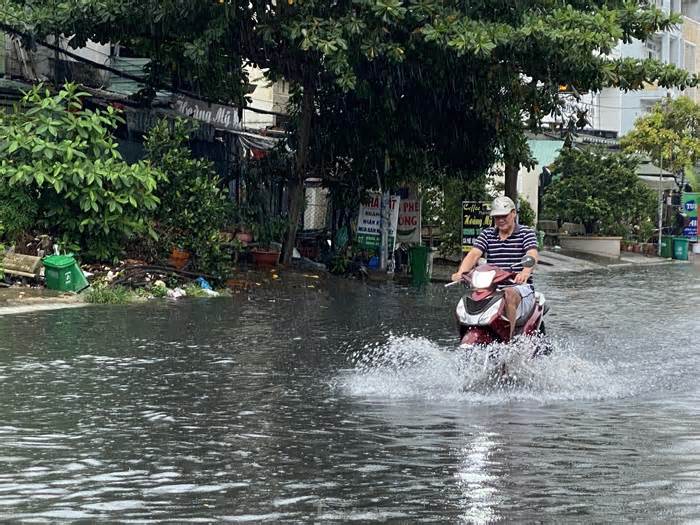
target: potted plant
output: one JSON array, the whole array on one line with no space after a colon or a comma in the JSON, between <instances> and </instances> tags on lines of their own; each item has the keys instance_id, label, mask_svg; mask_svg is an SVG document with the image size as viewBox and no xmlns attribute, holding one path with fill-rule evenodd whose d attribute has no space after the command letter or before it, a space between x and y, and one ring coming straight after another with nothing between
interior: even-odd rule
<instances>
[{"instance_id":1,"label":"potted plant","mask_svg":"<svg viewBox=\"0 0 700 525\"><path fill-rule=\"evenodd\" d=\"M273 243L280 243L283 235L287 227L287 222L279 218L274 218L261 223L257 223L252 225L255 241L258 245L250 251L255 265L262 266L275 266L279 260L280 250L273 246Z\"/></svg>"},{"instance_id":2,"label":"potted plant","mask_svg":"<svg viewBox=\"0 0 700 525\"><path fill-rule=\"evenodd\" d=\"M244 203L240 205L235 209L234 216L235 223L237 224L235 234L235 238L242 243L247 244L253 242L253 233L250 225L254 223L256 215L249 205Z\"/></svg>"},{"instance_id":3,"label":"potted plant","mask_svg":"<svg viewBox=\"0 0 700 525\"><path fill-rule=\"evenodd\" d=\"M170 255L169 260L169 264L179 270L183 269L189 261L191 255L189 251L185 250L179 246L173 246Z\"/></svg>"}]
</instances>

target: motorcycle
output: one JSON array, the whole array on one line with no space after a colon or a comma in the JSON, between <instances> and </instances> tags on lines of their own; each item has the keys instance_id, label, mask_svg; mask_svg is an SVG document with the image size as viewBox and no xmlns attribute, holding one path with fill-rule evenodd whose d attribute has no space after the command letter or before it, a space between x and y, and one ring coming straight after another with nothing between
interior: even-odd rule
<instances>
[{"instance_id":1,"label":"motorcycle","mask_svg":"<svg viewBox=\"0 0 700 525\"><path fill-rule=\"evenodd\" d=\"M472 348L478 345L484 347L493 343L507 343L511 342L510 331L510 323L505 314L505 287L516 286L514 279L517 273L512 270L508 271L490 264L480 264L470 271L463 274L462 279L445 285L446 288L461 284L465 286L466 292L457 305L455 314L462 348ZM532 357L551 353L551 347L544 337L545 333L544 315L548 312L549 308L542 293L535 292L535 301L531 310L522 314L517 320L513 336L534 336L537 341ZM532 256L524 256L520 264L524 267L533 268L537 261Z\"/></svg>"}]
</instances>

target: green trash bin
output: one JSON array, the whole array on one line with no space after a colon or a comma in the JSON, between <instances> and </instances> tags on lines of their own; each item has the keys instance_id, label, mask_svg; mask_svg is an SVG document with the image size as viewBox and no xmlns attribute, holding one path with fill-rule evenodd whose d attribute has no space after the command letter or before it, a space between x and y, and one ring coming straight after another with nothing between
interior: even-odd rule
<instances>
[{"instance_id":1,"label":"green trash bin","mask_svg":"<svg viewBox=\"0 0 700 525\"><path fill-rule=\"evenodd\" d=\"M426 246L411 246L409 249L409 271L412 277L412 283L417 285L425 283L429 281L428 270L428 260L429 248Z\"/></svg>"},{"instance_id":2,"label":"green trash bin","mask_svg":"<svg viewBox=\"0 0 700 525\"><path fill-rule=\"evenodd\" d=\"M83 273L72 256L62 255L54 255L43 258L43 262L45 269L45 278L47 288L60 291L70 291L79 292L89 285Z\"/></svg>"},{"instance_id":3,"label":"green trash bin","mask_svg":"<svg viewBox=\"0 0 700 525\"><path fill-rule=\"evenodd\" d=\"M689 239L682 237L673 237L673 258L679 260L688 260Z\"/></svg>"},{"instance_id":4,"label":"green trash bin","mask_svg":"<svg viewBox=\"0 0 700 525\"><path fill-rule=\"evenodd\" d=\"M541 251L544 249L544 245L545 233L544 231L538 230L537 233L537 238L538 250Z\"/></svg>"},{"instance_id":5,"label":"green trash bin","mask_svg":"<svg viewBox=\"0 0 700 525\"><path fill-rule=\"evenodd\" d=\"M673 236L662 236L661 241L661 248L660 253L661 257L670 258L673 256Z\"/></svg>"}]
</instances>

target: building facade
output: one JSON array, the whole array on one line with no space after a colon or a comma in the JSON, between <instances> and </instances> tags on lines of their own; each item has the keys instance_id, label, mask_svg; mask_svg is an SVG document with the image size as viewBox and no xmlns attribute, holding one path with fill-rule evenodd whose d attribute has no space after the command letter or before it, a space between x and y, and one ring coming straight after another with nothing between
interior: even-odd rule
<instances>
[{"instance_id":1,"label":"building facade","mask_svg":"<svg viewBox=\"0 0 700 525\"><path fill-rule=\"evenodd\" d=\"M635 40L629 43L619 43L612 55L616 58L656 59L666 64L672 64L693 73L698 71L700 55L695 51L700 43L700 0L655 0L655 4L665 12L682 14L682 24L667 31L659 32L644 41ZM666 89L649 83L642 90L625 92L615 88L607 88L598 93L585 96L581 103L584 108L588 110L588 119L592 129L616 132L621 137L632 129L637 118L645 114L665 96L676 97L683 95L689 96L698 102L698 88L682 91L675 88Z\"/></svg>"}]
</instances>

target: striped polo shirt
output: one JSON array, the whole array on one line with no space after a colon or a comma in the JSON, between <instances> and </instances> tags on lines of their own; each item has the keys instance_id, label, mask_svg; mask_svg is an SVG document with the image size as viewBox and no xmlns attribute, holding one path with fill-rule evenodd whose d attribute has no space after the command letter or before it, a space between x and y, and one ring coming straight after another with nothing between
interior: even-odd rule
<instances>
[{"instance_id":1,"label":"striped polo shirt","mask_svg":"<svg viewBox=\"0 0 700 525\"><path fill-rule=\"evenodd\" d=\"M500 240L497 229L493 227L483 230L474 243L474 247L481 250L489 263L504 269L519 272L523 270L523 266L519 263L528 250L538 248L537 239L536 235L533 229L520 225L516 223L513 231L509 237L504 240Z\"/></svg>"}]
</instances>

